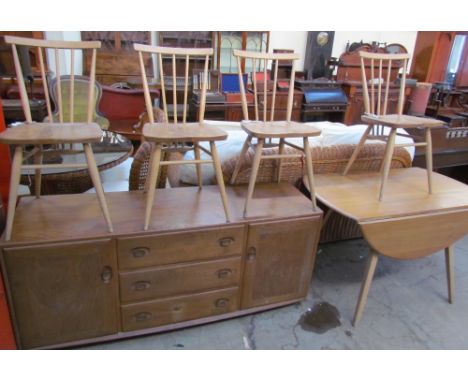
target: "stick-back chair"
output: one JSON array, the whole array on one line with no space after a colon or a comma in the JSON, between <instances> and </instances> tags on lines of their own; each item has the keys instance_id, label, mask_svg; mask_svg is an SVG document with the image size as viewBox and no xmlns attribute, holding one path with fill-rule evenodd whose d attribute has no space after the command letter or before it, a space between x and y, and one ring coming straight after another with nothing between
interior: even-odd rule
<instances>
[{"instance_id":1,"label":"stick-back chair","mask_svg":"<svg viewBox=\"0 0 468 382\"><path fill-rule=\"evenodd\" d=\"M14 152L11 177L5 239L10 240L11 236L21 170L35 170L35 196L39 199L41 187L41 169L50 168L88 168L109 231L112 232L112 226L101 182L91 146L91 143L98 142L102 139L102 131L97 123L92 122L94 104L96 51L102 44L98 41L81 42L71 41L52 41L18 37L5 36L5 42L11 44L22 106L26 121L18 126L10 128L0 134L0 142L15 146ZM18 54L18 47L36 48L45 97L48 116L48 121L39 123L32 121L30 105ZM74 122L74 62L76 50L88 49L92 51L92 58L88 94L86 121L82 122ZM68 100L62 99L62 92L61 81L56 81L58 122L53 116L48 84L44 62L44 54L51 49L55 62L55 78L61 78L61 66L60 53L65 50L70 52L70 91ZM87 163L65 164L43 164L42 159L45 145L56 147L76 143L82 143ZM63 102L68 102L70 111L68 120L64 119ZM34 165L23 164L23 160L34 157ZM23 155L24 146L34 146L33 150ZM58 150L62 153L67 154L65 150Z\"/></svg>"},{"instance_id":2,"label":"stick-back chair","mask_svg":"<svg viewBox=\"0 0 468 382\"><path fill-rule=\"evenodd\" d=\"M142 134L145 140L154 143L150 159L149 175L145 187L145 192L147 193L144 229L147 230L149 226L157 179L160 166L179 164L196 164L199 189L202 189L202 163L213 163L224 209L226 220L230 220L227 198L219 158L216 147L215 142L227 139L227 133L221 129L211 125L204 124L204 114L205 110L209 60L213 53L213 48L174 48L134 44L134 49L138 52L146 106L149 122L143 126ZM155 122L144 62L143 54L152 54L156 56L159 69L163 107L166 122L160 123ZM200 109L198 122L187 123L189 84L189 69L191 60L199 57L204 64L204 70L202 80ZM178 120L177 93L178 89L177 82L177 65L184 65L183 83L184 90L182 120ZM195 160L161 160L161 153L163 151L183 151L194 150ZM171 78L173 117L171 122L168 111L170 101L166 95L166 78ZM171 61L172 77L168 76L164 73L164 62L168 57ZM211 159L200 159L201 150L211 157ZM201 146L199 142L209 142L210 149Z\"/></svg>"},{"instance_id":3,"label":"stick-back chair","mask_svg":"<svg viewBox=\"0 0 468 382\"><path fill-rule=\"evenodd\" d=\"M313 176L312 157L308 138L320 135L321 131L313 126L291 121L294 91L295 69L296 61L300 58L300 54L290 53L264 53L239 50L234 50L233 54L237 59L243 114L244 119L241 123L241 127L248 135L231 178L231 184L234 184L248 149L252 147L255 152L244 211L244 218L247 214L248 206L252 197L259 166L262 159L277 159L277 181L280 182L282 158L305 157L308 178L311 192L312 206L316 210L315 190ZM290 77L285 120L275 120L275 113L277 97L278 73L278 68L284 62L293 63ZM243 80L242 61L250 60L252 69L251 78L254 106L254 120L250 119L245 86ZM272 139L279 139L278 155L262 156L262 150L267 140L271 143ZM303 152L298 154L283 154L285 144ZM286 138L303 138L303 148L287 141ZM261 85L257 84L257 68L263 67L263 81ZM273 70L273 84L268 85L268 67L271 63ZM256 144L252 144L255 137Z\"/></svg>"},{"instance_id":4,"label":"stick-back chair","mask_svg":"<svg viewBox=\"0 0 468 382\"><path fill-rule=\"evenodd\" d=\"M443 122L436 119L412 116L403 114L405 98L405 87L407 67L410 55L405 53L399 54L375 53L359 51L360 58L362 82L364 98L364 113L361 120L369 125L361 138L344 171L343 176L348 173L367 139L379 139L386 142L386 147L381 169L381 183L379 195L379 200L382 200L385 187L395 146L399 147L412 146L426 146L426 163L429 193L432 193L432 149L431 128L443 126ZM392 68L401 67L402 75L400 81L399 94L396 114L389 114L389 101L390 77ZM411 129L417 128L425 130L424 141L411 143L395 144L396 135L410 137L414 140L415 136L396 132L398 128ZM387 129L391 130L388 134Z\"/></svg>"}]
</instances>

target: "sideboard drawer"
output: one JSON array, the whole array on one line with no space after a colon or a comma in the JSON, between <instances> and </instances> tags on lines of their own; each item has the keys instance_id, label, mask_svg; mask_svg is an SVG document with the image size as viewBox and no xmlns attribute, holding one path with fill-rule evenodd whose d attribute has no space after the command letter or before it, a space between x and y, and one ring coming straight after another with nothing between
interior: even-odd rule
<instances>
[{"instance_id":1,"label":"sideboard drawer","mask_svg":"<svg viewBox=\"0 0 468 382\"><path fill-rule=\"evenodd\" d=\"M121 307L123 331L128 331L141 329L189 320L236 311L239 305L238 291L237 287L183 296L175 298L156 300L149 302L125 305Z\"/></svg>"},{"instance_id":2,"label":"sideboard drawer","mask_svg":"<svg viewBox=\"0 0 468 382\"><path fill-rule=\"evenodd\" d=\"M180 233L142 236L137 236L118 239L118 259L120 269L125 269L151 266L172 264L181 262L232 256L240 256L243 248L244 226L235 226L233 227L219 228L200 231L189 231Z\"/></svg>"},{"instance_id":3,"label":"sideboard drawer","mask_svg":"<svg viewBox=\"0 0 468 382\"><path fill-rule=\"evenodd\" d=\"M218 289L236 285L239 283L241 264L241 257L227 259L215 260L196 263L186 263L173 266L167 266L151 268L147 269L120 273L120 289L121 301L125 303L135 301L152 299L212 289Z\"/></svg>"}]
</instances>

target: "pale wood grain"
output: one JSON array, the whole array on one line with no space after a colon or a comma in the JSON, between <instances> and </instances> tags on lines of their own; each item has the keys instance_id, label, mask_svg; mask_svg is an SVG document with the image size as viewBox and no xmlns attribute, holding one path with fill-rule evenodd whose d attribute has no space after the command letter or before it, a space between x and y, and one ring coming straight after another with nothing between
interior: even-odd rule
<instances>
[{"instance_id":1,"label":"pale wood grain","mask_svg":"<svg viewBox=\"0 0 468 382\"><path fill-rule=\"evenodd\" d=\"M369 256L364 278L362 283L357 305L356 307L355 314L352 323L355 327L362 315L367 299L368 294L372 281L375 270L377 265L378 259L378 254L371 250Z\"/></svg>"},{"instance_id":2,"label":"pale wood grain","mask_svg":"<svg viewBox=\"0 0 468 382\"><path fill-rule=\"evenodd\" d=\"M257 138L290 138L319 136L321 134L321 130L316 127L293 121L275 121L271 122L253 121L241 121L241 127L250 135Z\"/></svg>"},{"instance_id":3,"label":"pale wood grain","mask_svg":"<svg viewBox=\"0 0 468 382\"><path fill-rule=\"evenodd\" d=\"M46 123L34 123L26 123L6 130L0 134L0 143L11 144L46 144L69 143L86 143L99 142L102 137L102 131L97 123Z\"/></svg>"},{"instance_id":4,"label":"pale wood grain","mask_svg":"<svg viewBox=\"0 0 468 382\"><path fill-rule=\"evenodd\" d=\"M153 142L186 142L215 141L227 139L228 134L223 130L213 125L201 123L189 123L176 125L169 123L155 123L153 124L149 123L144 125L143 130L143 134L148 141Z\"/></svg>"}]
</instances>

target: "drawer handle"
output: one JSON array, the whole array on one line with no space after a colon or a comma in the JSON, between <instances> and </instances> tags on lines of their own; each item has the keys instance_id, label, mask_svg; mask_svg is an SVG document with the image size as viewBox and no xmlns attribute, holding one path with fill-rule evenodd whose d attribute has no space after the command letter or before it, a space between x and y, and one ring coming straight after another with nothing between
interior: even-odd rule
<instances>
[{"instance_id":1,"label":"drawer handle","mask_svg":"<svg viewBox=\"0 0 468 382\"><path fill-rule=\"evenodd\" d=\"M132 284L132 289L136 291L142 291L150 288L151 284L151 282L149 281L137 281Z\"/></svg>"},{"instance_id":2,"label":"drawer handle","mask_svg":"<svg viewBox=\"0 0 468 382\"><path fill-rule=\"evenodd\" d=\"M247 260L250 261L254 261L256 257L256 248L254 247L250 247L247 252Z\"/></svg>"},{"instance_id":3,"label":"drawer handle","mask_svg":"<svg viewBox=\"0 0 468 382\"><path fill-rule=\"evenodd\" d=\"M105 266L103 269L102 273L101 271L101 280L105 283L109 283L111 280L113 276L112 268L110 266Z\"/></svg>"},{"instance_id":4,"label":"drawer handle","mask_svg":"<svg viewBox=\"0 0 468 382\"><path fill-rule=\"evenodd\" d=\"M218 308L223 308L228 306L229 304L229 299L225 298L220 298L215 301L215 306Z\"/></svg>"},{"instance_id":5,"label":"drawer handle","mask_svg":"<svg viewBox=\"0 0 468 382\"><path fill-rule=\"evenodd\" d=\"M149 320L152 316L152 313L148 312L140 312L135 315L135 318L137 322L145 321Z\"/></svg>"},{"instance_id":6,"label":"drawer handle","mask_svg":"<svg viewBox=\"0 0 468 382\"><path fill-rule=\"evenodd\" d=\"M132 256L135 258L140 258L145 256L149 254L150 251L149 248L145 247L139 247L131 250Z\"/></svg>"},{"instance_id":7,"label":"drawer handle","mask_svg":"<svg viewBox=\"0 0 468 382\"><path fill-rule=\"evenodd\" d=\"M222 247L227 247L233 244L235 240L233 237L224 237L220 239L219 240L219 245Z\"/></svg>"},{"instance_id":8,"label":"drawer handle","mask_svg":"<svg viewBox=\"0 0 468 382\"><path fill-rule=\"evenodd\" d=\"M226 278L232 275L232 270L227 268L226 269L222 269L217 272L218 278L223 279L221 278Z\"/></svg>"}]
</instances>

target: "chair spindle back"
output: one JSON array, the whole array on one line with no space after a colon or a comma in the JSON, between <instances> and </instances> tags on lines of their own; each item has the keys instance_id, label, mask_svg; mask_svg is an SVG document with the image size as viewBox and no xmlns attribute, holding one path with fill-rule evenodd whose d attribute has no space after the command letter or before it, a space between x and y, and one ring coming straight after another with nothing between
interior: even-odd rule
<instances>
[{"instance_id":1,"label":"chair spindle back","mask_svg":"<svg viewBox=\"0 0 468 382\"><path fill-rule=\"evenodd\" d=\"M256 73L257 63L260 69L263 65L263 122L267 122L268 118L267 112L268 96L268 66L270 61L274 67L273 90L271 97L271 106L269 120L274 122L274 116L276 105L276 96L278 80L278 69L280 62L292 61L292 66L288 94L286 118L288 122L291 120L294 92L295 66L296 61L300 58L300 54L290 53L263 53L238 50L234 50L233 54L237 59L239 78L239 84L241 93L243 116L244 120L249 120L247 99L246 96L246 90L244 84L241 60L251 60L253 70L251 74L252 85L254 94L254 106L255 120L260 121L258 102L259 93L257 83Z\"/></svg>"},{"instance_id":2,"label":"chair spindle back","mask_svg":"<svg viewBox=\"0 0 468 382\"><path fill-rule=\"evenodd\" d=\"M181 59L185 62L184 79L184 94L182 123L186 123L188 109L187 105L189 86L189 69L190 59L194 57L204 57L204 65L200 103L199 122L203 122L205 112L209 62L210 58L213 54L213 48L177 48L154 46L139 44L134 44L134 48L138 53L142 76L146 107L150 123L155 123L149 88L143 56L143 53L156 54L159 68L159 73L161 84L161 90L164 107L165 120L169 122L168 111L168 101L166 95L166 88L163 61L163 57L170 57L172 61L172 89L173 95L172 99L173 109L173 124L178 123L177 96L177 59Z\"/></svg>"},{"instance_id":3,"label":"chair spindle back","mask_svg":"<svg viewBox=\"0 0 468 382\"><path fill-rule=\"evenodd\" d=\"M87 102L87 123L93 122L93 116L95 93L95 77L96 55L97 50L101 47L101 41L58 41L44 40L11 36L5 36L5 42L12 45L13 56L23 111L27 122L32 122L29 98L26 89L18 53L17 46L24 46L36 49L43 87L49 121L53 121L51 102L51 98L49 92L48 76L46 74L44 60L44 54L48 49L53 51L56 70L55 70L57 102L58 115L60 123L67 122L74 122L74 105L75 101L74 97L75 67L74 62L76 50L83 50L88 49L92 51ZM61 51L70 51L70 75L69 79L70 83L69 106L70 111L69 116L69 121L64 121L62 102L61 73L62 72L60 56Z\"/></svg>"},{"instance_id":4,"label":"chair spindle back","mask_svg":"<svg viewBox=\"0 0 468 382\"><path fill-rule=\"evenodd\" d=\"M392 68L397 69L402 67L402 77L400 83L397 111L397 115L402 115L403 111L405 94L405 86L407 66L410 56L409 54L374 53L362 51L359 52L360 59L362 82L363 88L365 113L369 114L386 115L388 110L389 90ZM366 65L370 60L370 75L368 80L366 69ZM382 81L385 86L384 96L382 101ZM376 62L378 67L378 76L375 71ZM384 70L387 71L384 79ZM374 88L377 82L377 90Z\"/></svg>"}]
</instances>

